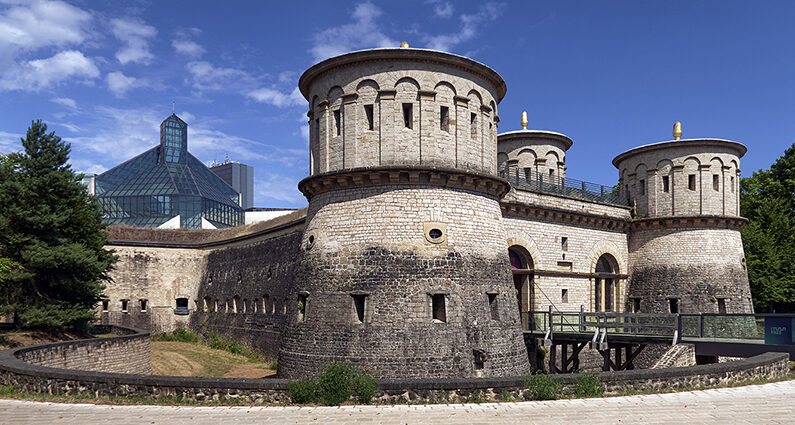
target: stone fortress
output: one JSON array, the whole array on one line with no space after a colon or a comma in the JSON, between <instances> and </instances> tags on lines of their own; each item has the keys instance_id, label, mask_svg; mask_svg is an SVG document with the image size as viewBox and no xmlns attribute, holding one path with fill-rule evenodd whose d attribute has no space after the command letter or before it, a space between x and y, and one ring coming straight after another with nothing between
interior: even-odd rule
<instances>
[{"instance_id":1,"label":"stone fortress","mask_svg":"<svg viewBox=\"0 0 795 425\"><path fill-rule=\"evenodd\" d=\"M675 140L642 146L616 156L613 162L619 173L619 186L604 188L567 178L565 160L573 141L560 133L525 129L498 134L498 107L507 86L495 70L465 57L405 46L395 49L376 49L349 53L315 64L302 75L298 86L308 102L310 175L298 184L309 203L308 208L265 223L220 230L109 229L110 246L120 257L99 312L103 322L141 327L156 332L182 328L239 339L278 363L278 376L288 378L307 377L334 359L367 368L380 378L448 378L521 376L530 370L522 328L534 310L676 313L681 312L752 312L752 307L739 230L746 220L738 216L739 159L747 149L737 142L711 139Z\"/></svg>"}]
</instances>

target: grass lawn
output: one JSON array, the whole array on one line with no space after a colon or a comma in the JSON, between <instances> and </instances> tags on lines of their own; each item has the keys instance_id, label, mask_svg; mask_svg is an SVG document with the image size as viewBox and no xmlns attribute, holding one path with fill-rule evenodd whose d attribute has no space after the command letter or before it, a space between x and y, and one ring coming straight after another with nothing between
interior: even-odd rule
<instances>
[{"instance_id":1,"label":"grass lawn","mask_svg":"<svg viewBox=\"0 0 795 425\"><path fill-rule=\"evenodd\" d=\"M153 371L155 375L213 377L256 378L261 378L275 374L275 370L269 369L270 364L259 361L254 361L242 355L230 353L226 351L211 348L202 344L173 341L151 341Z\"/></svg>"}]
</instances>

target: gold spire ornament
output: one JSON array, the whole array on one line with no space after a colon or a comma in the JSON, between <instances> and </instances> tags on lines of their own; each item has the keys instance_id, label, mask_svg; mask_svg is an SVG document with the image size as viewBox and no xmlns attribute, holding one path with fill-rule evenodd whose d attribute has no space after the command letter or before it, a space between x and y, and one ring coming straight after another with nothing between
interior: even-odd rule
<instances>
[{"instance_id":1,"label":"gold spire ornament","mask_svg":"<svg viewBox=\"0 0 795 425\"><path fill-rule=\"evenodd\" d=\"M674 125L673 128L673 136L676 140L680 140L680 139L682 135L682 123L677 121Z\"/></svg>"},{"instance_id":2,"label":"gold spire ornament","mask_svg":"<svg viewBox=\"0 0 795 425\"><path fill-rule=\"evenodd\" d=\"M410 46L408 42L404 41L403 41L400 46L400 48L409 48Z\"/></svg>"},{"instance_id":3,"label":"gold spire ornament","mask_svg":"<svg viewBox=\"0 0 795 425\"><path fill-rule=\"evenodd\" d=\"M521 117L521 125L523 130L526 130L528 125L527 112L525 111L523 111Z\"/></svg>"}]
</instances>

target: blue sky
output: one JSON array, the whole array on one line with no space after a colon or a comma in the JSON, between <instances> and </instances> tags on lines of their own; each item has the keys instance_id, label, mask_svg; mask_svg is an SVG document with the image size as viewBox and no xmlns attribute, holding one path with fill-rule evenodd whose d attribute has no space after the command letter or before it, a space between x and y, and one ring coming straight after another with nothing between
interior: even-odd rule
<instances>
[{"instance_id":1,"label":"blue sky","mask_svg":"<svg viewBox=\"0 0 795 425\"><path fill-rule=\"evenodd\" d=\"M204 162L228 158L252 165L255 171L255 207L302 207L306 202L295 187L308 169L306 103L295 88L300 74L315 62L340 53L374 47L396 47L405 39L414 47L439 49L468 56L497 70L507 82L508 93L500 105L500 132L518 130L521 111L527 110L531 128L559 131L575 140L567 156L568 176L609 185L618 180L611 158L631 147L671 138L672 123L682 120L685 138L715 137L740 141L750 148L741 165L744 175L769 166L795 139L795 2L669 1L564 1L466 2L409 0L400 2L130 1L31 1L0 0L0 154L20 149L19 140L33 119L41 118L72 146L72 165L78 171L101 172L157 144L159 123L170 114L175 101L177 114L189 123L189 150Z\"/></svg>"}]
</instances>

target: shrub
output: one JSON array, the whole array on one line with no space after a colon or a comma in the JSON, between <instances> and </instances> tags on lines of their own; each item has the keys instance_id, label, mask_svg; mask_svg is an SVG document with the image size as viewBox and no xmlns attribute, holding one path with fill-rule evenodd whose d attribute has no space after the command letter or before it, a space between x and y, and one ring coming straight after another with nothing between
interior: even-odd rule
<instances>
[{"instance_id":1,"label":"shrub","mask_svg":"<svg viewBox=\"0 0 795 425\"><path fill-rule=\"evenodd\" d=\"M170 341L190 343L201 343L201 337L197 334L188 331L183 328L177 328L171 333L163 333L154 335L150 338L154 341Z\"/></svg>"},{"instance_id":2,"label":"shrub","mask_svg":"<svg viewBox=\"0 0 795 425\"><path fill-rule=\"evenodd\" d=\"M588 372L580 374L576 379L576 382L574 394L577 397L599 397L603 395L604 390L602 386L600 378L598 374L594 372Z\"/></svg>"},{"instance_id":3,"label":"shrub","mask_svg":"<svg viewBox=\"0 0 795 425\"><path fill-rule=\"evenodd\" d=\"M539 371L535 374L528 375L525 380L525 386L528 390L527 397L532 400L553 400L557 399L562 387L561 383L554 378L544 374Z\"/></svg>"},{"instance_id":4,"label":"shrub","mask_svg":"<svg viewBox=\"0 0 795 425\"><path fill-rule=\"evenodd\" d=\"M319 396L321 402L327 405L338 405L350 399L352 386L351 384L354 372L350 365L343 363L333 362L328 365L319 373L318 382Z\"/></svg>"},{"instance_id":5,"label":"shrub","mask_svg":"<svg viewBox=\"0 0 795 425\"><path fill-rule=\"evenodd\" d=\"M258 354L252 351L239 342L232 340L227 340L220 337L213 331L211 331L209 345L212 348L226 351L235 354L243 355L244 356L251 360L259 360L261 356Z\"/></svg>"},{"instance_id":6,"label":"shrub","mask_svg":"<svg viewBox=\"0 0 795 425\"><path fill-rule=\"evenodd\" d=\"M14 391L14 389L12 385L2 386L0 384L0 396L3 396L12 394Z\"/></svg>"},{"instance_id":7,"label":"shrub","mask_svg":"<svg viewBox=\"0 0 795 425\"><path fill-rule=\"evenodd\" d=\"M353 390L358 402L364 404L369 404L374 396L378 385L376 380L369 371L364 370L357 373L353 376L352 383Z\"/></svg>"},{"instance_id":8,"label":"shrub","mask_svg":"<svg viewBox=\"0 0 795 425\"><path fill-rule=\"evenodd\" d=\"M306 379L302 380L294 381L288 384L288 390L289 396L292 402L298 404L307 404L316 403L318 400L318 383L312 379Z\"/></svg>"}]
</instances>

